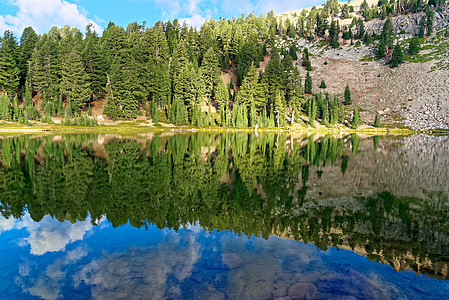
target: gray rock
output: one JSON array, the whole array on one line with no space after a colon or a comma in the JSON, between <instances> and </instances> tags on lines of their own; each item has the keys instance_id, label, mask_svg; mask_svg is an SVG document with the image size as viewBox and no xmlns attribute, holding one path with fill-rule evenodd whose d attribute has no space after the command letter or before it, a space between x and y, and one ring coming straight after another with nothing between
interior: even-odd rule
<instances>
[{"instance_id":1,"label":"gray rock","mask_svg":"<svg viewBox=\"0 0 449 300\"><path fill-rule=\"evenodd\" d=\"M314 284L306 283L297 283L289 287L288 292L288 296L293 299L314 299L317 293L317 289Z\"/></svg>"}]
</instances>

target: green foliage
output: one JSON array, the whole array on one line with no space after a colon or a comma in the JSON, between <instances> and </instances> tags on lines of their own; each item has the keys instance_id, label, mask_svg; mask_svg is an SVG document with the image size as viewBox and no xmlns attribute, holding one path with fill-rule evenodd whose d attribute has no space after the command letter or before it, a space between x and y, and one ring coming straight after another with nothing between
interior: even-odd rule
<instances>
[{"instance_id":1,"label":"green foliage","mask_svg":"<svg viewBox=\"0 0 449 300\"><path fill-rule=\"evenodd\" d=\"M410 40L409 45L408 51L410 55L414 55L419 53L420 49L419 37L415 36Z\"/></svg>"},{"instance_id":2,"label":"green foliage","mask_svg":"<svg viewBox=\"0 0 449 300\"><path fill-rule=\"evenodd\" d=\"M20 71L18 65L18 47L14 36L12 32L6 30L2 39L0 39L0 91L4 92L8 92L10 95L14 95L19 84L19 79Z\"/></svg>"},{"instance_id":3,"label":"green foliage","mask_svg":"<svg viewBox=\"0 0 449 300\"><path fill-rule=\"evenodd\" d=\"M9 121L10 119L11 121L11 108L10 99L7 93L6 92L2 92L0 96L0 119Z\"/></svg>"},{"instance_id":4,"label":"green foliage","mask_svg":"<svg viewBox=\"0 0 449 300\"><path fill-rule=\"evenodd\" d=\"M350 105L352 104L351 93L348 85L346 85L344 93L344 100L345 98L344 104L346 105Z\"/></svg>"},{"instance_id":5,"label":"green foliage","mask_svg":"<svg viewBox=\"0 0 449 300\"><path fill-rule=\"evenodd\" d=\"M313 93L312 92L312 79L309 72L306 73L304 88L304 93L309 94Z\"/></svg>"},{"instance_id":6,"label":"green foliage","mask_svg":"<svg viewBox=\"0 0 449 300\"><path fill-rule=\"evenodd\" d=\"M377 111L375 116L374 123L374 127L381 127L381 125L380 121L381 117L379 113Z\"/></svg>"},{"instance_id":7,"label":"green foliage","mask_svg":"<svg viewBox=\"0 0 449 300\"><path fill-rule=\"evenodd\" d=\"M391 63L391 67L394 68L398 66L399 64L403 63L404 59L402 50L400 45L397 43L394 48Z\"/></svg>"},{"instance_id":8,"label":"green foliage","mask_svg":"<svg viewBox=\"0 0 449 300\"><path fill-rule=\"evenodd\" d=\"M353 113L353 117L351 123L351 128L353 129L357 129L361 123L361 119L359 109L358 107L355 107Z\"/></svg>"},{"instance_id":9,"label":"green foliage","mask_svg":"<svg viewBox=\"0 0 449 300\"><path fill-rule=\"evenodd\" d=\"M324 80L322 80L320 85L319 88L324 89L328 88L327 87Z\"/></svg>"}]
</instances>

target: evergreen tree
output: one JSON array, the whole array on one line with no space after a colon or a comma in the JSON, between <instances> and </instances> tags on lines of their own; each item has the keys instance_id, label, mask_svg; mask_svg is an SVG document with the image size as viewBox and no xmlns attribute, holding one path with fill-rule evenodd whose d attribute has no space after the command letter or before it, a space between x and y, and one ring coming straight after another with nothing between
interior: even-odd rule
<instances>
[{"instance_id":1,"label":"evergreen tree","mask_svg":"<svg viewBox=\"0 0 449 300\"><path fill-rule=\"evenodd\" d=\"M351 128L356 129L358 128L361 123L361 119L359 109L358 107L355 107L353 113L353 118L351 122Z\"/></svg>"},{"instance_id":2,"label":"evergreen tree","mask_svg":"<svg viewBox=\"0 0 449 300\"><path fill-rule=\"evenodd\" d=\"M218 107L220 114L220 118L221 126L226 126L227 116L227 110L229 99L229 93L223 80L221 78L218 82L217 91L216 89L215 97L218 103Z\"/></svg>"},{"instance_id":3,"label":"evergreen tree","mask_svg":"<svg viewBox=\"0 0 449 300\"><path fill-rule=\"evenodd\" d=\"M13 114L12 112L13 117L13 121L20 121L22 118L23 113L20 107L19 106L18 99L17 95L14 96L13 105Z\"/></svg>"},{"instance_id":4,"label":"evergreen tree","mask_svg":"<svg viewBox=\"0 0 449 300\"><path fill-rule=\"evenodd\" d=\"M283 93L279 89L276 93L274 104L274 112L275 116L276 124L277 127L281 127L285 126L285 99Z\"/></svg>"},{"instance_id":5,"label":"evergreen tree","mask_svg":"<svg viewBox=\"0 0 449 300\"><path fill-rule=\"evenodd\" d=\"M339 39L339 31L338 29L335 21L332 21L329 30L329 42L332 48L338 48L339 46L338 37Z\"/></svg>"},{"instance_id":6,"label":"evergreen tree","mask_svg":"<svg viewBox=\"0 0 449 300\"><path fill-rule=\"evenodd\" d=\"M322 80L320 85L319 88L323 89L327 88L327 87L324 80Z\"/></svg>"},{"instance_id":7,"label":"evergreen tree","mask_svg":"<svg viewBox=\"0 0 449 300\"><path fill-rule=\"evenodd\" d=\"M0 96L0 119L8 121L11 120L11 106L9 97L7 93L8 92L2 92Z\"/></svg>"},{"instance_id":8,"label":"evergreen tree","mask_svg":"<svg viewBox=\"0 0 449 300\"><path fill-rule=\"evenodd\" d=\"M61 81L60 85L61 93L66 96L66 99L72 103L72 107L76 112L80 112L84 108L86 103L90 101L92 92L91 91L88 73L85 72L83 63L74 38L75 33L72 31L63 39L62 44Z\"/></svg>"},{"instance_id":9,"label":"evergreen tree","mask_svg":"<svg viewBox=\"0 0 449 300\"><path fill-rule=\"evenodd\" d=\"M106 70L106 63L105 58L99 43L99 39L94 31L93 33L91 29L92 24L89 24L86 28L86 37L83 43L83 49L81 55L85 71L88 76L87 77L92 93L98 97L103 94L106 83L106 78L105 74Z\"/></svg>"},{"instance_id":10,"label":"evergreen tree","mask_svg":"<svg viewBox=\"0 0 449 300\"><path fill-rule=\"evenodd\" d=\"M206 86L206 96L210 98L213 94L214 88L216 84L217 78L220 73L218 60L216 56L216 50L212 47L207 50L205 55L201 66L201 70L203 77L204 82Z\"/></svg>"},{"instance_id":11,"label":"evergreen tree","mask_svg":"<svg viewBox=\"0 0 449 300\"><path fill-rule=\"evenodd\" d=\"M397 43L394 48L391 63L391 67L394 68L398 66L399 64L403 63L403 53L401 48L399 44L400 43Z\"/></svg>"},{"instance_id":12,"label":"evergreen tree","mask_svg":"<svg viewBox=\"0 0 449 300\"><path fill-rule=\"evenodd\" d=\"M345 88L344 95L345 100L344 104L347 105L351 105L352 103L351 95L350 90L348 84Z\"/></svg>"},{"instance_id":13,"label":"evergreen tree","mask_svg":"<svg viewBox=\"0 0 449 300\"><path fill-rule=\"evenodd\" d=\"M333 101L332 100L330 107L329 105L330 118L330 122L331 124L335 124L338 122L339 110L339 104L338 97L336 96L334 96Z\"/></svg>"},{"instance_id":14,"label":"evergreen tree","mask_svg":"<svg viewBox=\"0 0 449 300\"><path fill-rule=\"evenodd\" d=\"M410 55L414 55L419 53L420 49L419 38L416 36L415 36L410 40L409 44L409 48L408 51Z\"/></svg>"},{"instance_id":15,"label":"evergreen tree","mask_svg":"<svg viewBox=\"0 0 449 300\"><path fill-rule=\"evenodd\" d=\"M345 112L345 108L343 104L340 104L339 107L339 122L342 124L346 123L345 122L345 116L346 118Z\"/></svg>"},{"instance_id":16,"label":"evergreen tree","mask_svg":"<svg viewBox=\"0 0 449 300\"><path fill-rule=\"evenodd\" d=\"M11 31L6 30L3 37L0 41L1 44L0 49L0 91L4 92L5 91L12 95L15 93L17 88L19 84L19 79L20 71L18 67L18 57L17 44L14 36Z\"/></svg>"},{"instance_id":17,"label":"evergreen tree","mask_svg":"<svg viewBox=\"0 0 449 300\"><path fill-rule=\"evenodd\" d=\"M308 71L305 78L304 93L309 94L313 93L312 92L312 79Z\"/></svg>"},{"instance_id":18,"label":"evergreen tree","mask_svg":"<svg viewBox=\"0 0 449 300\"><path fill-rule=\"evenodd\" d=\"M35 32L32 27L26 27L23 31L20 39L19 60L19 68L20 72L19 76L20 80L20 86L24 86L27 77L30 66L32 54L37 43L39 38Z\"/></svg>"},{"instance_id":19,"label":"evergreen tree","mask_svg":"<svg viewBox=\"0 0 449 300\"><path fill-rule=\"evenodd\" d=\"M328 125L329 123L329 101L327 93L323 104L323 113L322 120L324 125Z\"/></svg>"},{"instance_id":20,"label":"evergreen tree","mask_svg":"<svg viewBox=\"0 0 449 300\"><path fill-rule=\"evenodd\" d=\"M374 123L374 127L381 127L380 121L380 117L381 118L379 113L377 111L376 113Z\"/></svg>"}]
</instances>

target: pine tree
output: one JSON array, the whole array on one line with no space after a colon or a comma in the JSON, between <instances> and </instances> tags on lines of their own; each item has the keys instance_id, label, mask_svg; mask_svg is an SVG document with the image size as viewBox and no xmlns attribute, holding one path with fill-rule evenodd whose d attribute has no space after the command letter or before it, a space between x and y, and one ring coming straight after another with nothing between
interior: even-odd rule
<instances>
[{"instance_id":1,"label":"pine tree","mask_svg":"<svg viewBox=\"0 0 449 300\"><path fill-rule=\"evenodd\" d=\"M305 78L304 93L309 94L313 93L312 92L312 79L308 71Z\"/></svg>"},{"instance_id":2,"label":"pine tree","mask_svg":"<svg viewBox=\"0 0 449 300\"><path fill-rule=\"evenodd\" d=\"M399 64L403 63L403 53L400 45L397 43L394 48L391 63L391 67L394 68L398 66Z\"/></svg>"},{"instance_id":3,"label":"pine tree","mask_svg":"<svg viewBox=\"0 0 449 300\"><path fill-rule=\"evenodd\" d=\"M276 125L277 127L281 127L285 126L285 99L283 93L279 89L276 93L274 104L274 112L276 121Z\"/></svg>"},{"instance_id":4,"label":"pine tree","mask_svg":"<svg viewBox=\"0 0 449 300\"><path fill-rule=\"evenodd\" d=\"M329 30L329 41L332 48L338 48L339 46L338 38L340 37L338 35L339 31L335 21L332 21Z\"/></svg>"},{"instance_id":5,"label":"pine tree","mask_svg":"<svg viewBox=\"0 0 449 300\"><path fill-rule=\"evenodd\" d=\"M339 122L342 124L346 123L345 122L346 117L345 112L345 108L343 104L340 104L339 107Z\"/></svg>"},{"instance_id":6,"label":"pine tree","mask_svg":"<svg viewBox=\"0 0 449 300\"><path fill-rule=\"evenodd\" d=\"M32 54L37 43L39 38L35 32L32 27L26 27L23 31L20 39L19 60L19 64L20 76L19 74L20 82L20 86L23 86L25 84L29 69Z\"/></svg>"},{"instance_id":7,"label":"pine tree","mask_svg":"<svg viewBox=\"0 0 449 300\"><path fill-rule=\"evenodd\" d=\"M345 100L344 104L347 105L351 105L352 103L351 95L350 90L348 84L345 88L344 95Z\"/></svg>"},{"instance_id":8,"label":"pine tree","mask_svg":"<svg viewBox=\"0 0 449 300\"><path fill-rule=\"evenodd\" d=\"M380 121L380 117L381 118L379 113L377 111L376 113L374 123L374 127L381 127Z\"/></svg>"},{"instance_id":9,"label":"pine tree","mask_svg":"<svg viewBox=\"0 0 449 300\"><path fill-rule=\"evenodd\" d=\"M216 84L216 80L219 74L219 65L218 60L216 56L216 50L212 47L207 50L202 62L201 70L203 77L204 82L206 86L206 96L210 98L213 94L214 88Z\"/></svg>"},{"instance_id":10,"label":"pine tree","mask_svg":"<svg viewBox=\"0 0 449 300\"><path fill-rule=\"evenodd\" d=\"M419 53L420 50L419 39L417 36L415 36L410 40L409 44L409 48L408 51L410 55L414 55Z\"/></svg>"},{"instance_id":11,"label":"pine tree","mask_svg":"<svg viewBox=\"0 0 449 300\"><path fill-rule=\"evenodd\" d=\"M18 102L18 98L16 94L14 97L13 104L13 121L19 121L21 118L23 113L19 106Z\"/></svg>"},{"instance_id":12,"label":"pine tree","mask_svg":"<svg viewBox=\"0 0 449 300\"><path fill-rule=\"evenodd\" d=\"M361 123L361 119L358 107L355 107L353 113L353 118L351 122L351 126L353 129L357 129Z\"/></svg>"},{"instance_id":13,"label":"pine tree","mask_svg":"<svg viewBox=\"0 0 449 300\"><path fill-rule=\"evenodd\" d=\"M319 88L324 89L328 88L327 87L324 80L322 80L320 85Z\"/></svg>"},{"instance_id":14,"label":"pine tree","mask_svg":"<svg viewBox=\"0 0 449 300\"><path fill-rule=\"evenodd\" d=\"M6 91L12 95L15 93L17 88L19 84L19 79L20 71L18 67L18 55L17 46L14 35L9 30L5 31L3 39L0 40L1 45L0 50L0 91Z\"/></svg>"},{"instance_id":15,"label":"pine tree","mask_svg":"<svg viewBox=\"0 0 449 300\"><path fill-rule=\"evenodd\" d=\"M86 28L86 37L84 40L81 55L85 71L88 74L87 79L90 85L92 93L98 97L103 95L106 82L106 78L105 74L106 70L106 63L105 58L99 43L99 39L94 31L93 33L91 29L92 24L89 24Z\"/></svg>"},{"instance_id":16,"label":"pine tree","mask_svg":"<svg viewBox=\"0 0 449 300\"><path fill-rule=\"evenodd\" d=\"M338 122L339 112L339 104L338 97L336 96L334 96L334 98L332 102L331 118L330 119L331 124L335 124Z\"/></svg>"},{"instance_id":17,"label":"pine tree","mask_svg":"<svg viewBox=\"0 0 449 300\"><path fill-rule=\"evenodd\" d=\"M322 118L324 126L329 124L329 104L328 97L327 94L323 104L323 116Z\"/></svg>"},{"instance_id":18,"label":"pine tree","mask_svg":"<svg viewBox=\"0 0 449 300\"><path fill-rule=\"evenodd\" d=\"M60 85L61 93L66 96L67 101L70 101L72 105L72 109L75 109L76 112L80 112L84 108L86 103L90 101L92 93L90 87L89 76L84 70L84 66L74 38L75 33L73 31L68 34L62 42L61 82Z\"/></svg>"},{"instance_id":19,"label":"pine tree","mask_svg":"<svg viewBox=\"0 0 449 300\"><path fill-rule=\"evenodd\" d=\"M7 93L6 92L2 92L0 96L0 119L8 121L11 120L11 106L9 97Z\"/></svg>"},{"instance_id":20,"label":"pine tree","mask_svg":"<svg viewBox=\"0 0 449 300\"><path fill-rule=\"evenodd\" d=\"M226 115L229 99L229 93L223 80L221 78L218 82L217 91L216 89L215 97L218 103L219 113L220 111L220 118L221 126L226 126L227 117L227 113Z\"/></svg>"}]
</instances>

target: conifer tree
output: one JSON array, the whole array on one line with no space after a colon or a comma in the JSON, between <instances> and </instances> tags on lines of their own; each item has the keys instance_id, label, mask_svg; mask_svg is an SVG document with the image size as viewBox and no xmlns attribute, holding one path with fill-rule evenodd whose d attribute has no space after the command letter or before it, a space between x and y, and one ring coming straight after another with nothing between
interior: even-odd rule
<instances>
[{"instance_id":1,"label":"conifer tree","mask_svg":"<svg viewBox=\"0 0 449 300\"><path fill-rule=\"evenodd\" d=\"M0 119L8 121L11 120L11 106L9 97L7 93L8 92L2 92L0 96Z\"/></svg>"},{"instance_id":2,"label":"conifer tree","mask_svg":"<svg viewBox=\"0 0 449 300\"><path fill-rule=\"evenodd\" d=\"M62 44L61 81L60 85L62 94L66 96L67 100L71 102L73 107L72 107L77 112L79 112L91 98L91 92L89 78L88 74L84 70L84 66L74 38L75 33L72 31L63 39Z\"/></svg>"},{"instance_id":3,"label":"conifer tree","mask_svg":"<svg viewBox=\"0 0 449 300\"><path fill-rule=\"evenodd\" d=\"M223 80L221 78L218 82L217 90L215 94L215 97L218 103L218 106L220 114L220 120L221 126L226 126L227 118L227 109L229 98L229 93Z\"/></svg>"},{"instance_id":4,"label":"conifer tree","mask_svg":"<svg viewBox=\"0 0 449 300\"><path fill-rule=\"evenodd\" d=\"M339 122L342 124L346 123L345 122L346 117L345 112L345 108L343 104L340 104L339 107Z\"/></svg>"},{"instance_id":5,"label":"conifer tree","mask_svg":"<svg viewBox=\"0 0 449 300\"><path fill-rule=\"evenodd\" d=\"M329 102L327 94L323 104L323 116L322 118L324 126L329 124Z\"/></svg>"},{"instance_id":6,"label":"conifer tree","mask_svg":"<svg viewBox=\"0 0 449 300\"><path fill-rule=\"evenodd\" d=\"M323 89L327 88L327 87L324 80L322 80L320 85L319 88Z\"/></svg>"},{"instance_id":7,"label":"conifer tree","mask_svg":"<svg viewBox=\"0 0 449 300\"><path fill-rule=\"evenodd\" d=\"M397 43L394 48L391 63L391 67L394 68L398 66L399 64L403 63L403 53L400 45Z\"/></svg>"},{"instance_id":8,"label":"conifer tree","mask_svg":"<svg viewBox=\"0 0 449 300\"><path fill-rule=\"evenodd\" d=\"M106 84L106 78L105 74L106 70L106 63L104 55L101 48L99 44L99 40L95 32L92 32L91 28L92 24L89 24L86 28L86 37L83 43L83 49L81 55L85 71L87 75L87 79L89 82L92 93L98 97L102 95Z\"/></svg>"},{"instance_id":9,"label":"conifer tree","mask_svg":"<svg viewBox=\"0 0 449 300\"><path fill-rule=\"evenodd\" d=\"M345 88L344 94L345 102L344 104L347 105L351 105L352 103L351 95L350 90L348 84Z\"/></svg>"},{"instance_id":10,"label":"conifer tree","mask_svg":"<svg viewBox=\"0 0 449 300\"><path fill-rule=\"evenodd\" d=\"M213 94L214 88L216 84L216 80L219 74L219 65L218 60L216 56L216 50L212 47L207 50L202 62L201 70L206 88L205 92L206 96L210 98Z\"/></svg>"},{"instance_id":11,"label":"conifer tree","mask_svg":"<svg viewBox=\"0 0 449 300\"><path fill-rule=\"evenodd\" d=\"M408 51L410 55L414 55L419 53L420 50L419 39L417 36L415 36L410 40L409 45Z\"/></svg>"},{"instance_id":12,"label":"conifer tree","mask_svg":"<svg viewBox=\"0 0 449 300\"><path fill-rule=\"evenodd\" d=\"M283 93L279 89L276 93L274 104L274 111L276 123L277 128L278 127L283 127L285 124L285 99Z\"/></svg>"},{"instance_id":13,"label":"conifer tree","mask_svg":"<svg viewBox=\"0 0 449 300\"><path fill-rule=\"evenodd\" d=\"M336 96L334 96L334 98L332 102L332 104L330 107L333 109L330 109L330 123L332 124L336 124L338 121L338 107L339 109L338 97Z\"/></svg>"},{"instance_id":14,"label":"conifer tree","mask_svg":"<svg viewBox=\"0 0 449 300\"><path fill-rule=\"evenodd\" d=\"M1 45L0 46L0 91L6 91L12 95L15 93L17 88L19 84L19 79L20 71L18 67L18 56L17 45L13 33L7 30L5 32L3 37L0 41Z\"/></svg>"},{"instance_id":15,"label":"conifer tree","mask_svg":"<svg viewBox=\"0 0 449 300\"><path fill-rule=\"evenodd\" d=\"M376 113L374 123L374 127L381 127L380 120L380 115L377 111Z\"/></svg>"},{"instance_id":16,"label":"conifer tree","mask_svg":"<svg viewBox=\"0 0 449 300\"><path fill-rule=\"evenodd\" d=\"M355 107L353 113L353 118L351 122L351 128L356 129L358 128L361 123L361 119L358 107Z\"/></svg>"},{"instance_id":17,"label":"conifer tree","mask_svg":"<svg viewBox=\"0 0 449 300\"><path fill-rule=\"evenodd\" d=\"M13 114L12 112L13 117L13 121L19 121L22 117L23 113L18 103L18 99L17 95L14 96L13 105Z\"/></svg>"},{"instance_id":18,"label":"conifer tree","mask_svg":"<svg viewBox=\"0 0 449 300\"><path fill-rule=\"evenodd\" d=\"M312 92L312 79L308 71L305 78L304 93L309 94L313 93Z\"/></svg>"},{"instance_id":19,"label":"conifer tree","mask_svg":"<svg viewBox=\"0 0 449 300\"><path fill-rule=\"evenodd\" d=\"M31 57L39 38L32 27L26 27L23 31L20 39L19 58L19 67L20 73L19 75L20 81L19 85L22 86L25 84L26 79L30 65Z\"/></svg>"}]
</instances>

